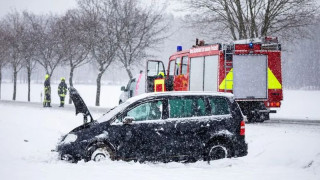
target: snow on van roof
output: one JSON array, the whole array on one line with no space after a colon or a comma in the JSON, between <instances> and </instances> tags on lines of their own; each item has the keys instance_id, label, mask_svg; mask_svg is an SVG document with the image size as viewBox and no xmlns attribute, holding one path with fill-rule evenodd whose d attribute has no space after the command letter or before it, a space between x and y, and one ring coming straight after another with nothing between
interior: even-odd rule
<instances>
[{"instance_id":1,"label":"snow on van roof","mask_svg":"<svg viewBox=\"0 0 320 180\"><path fill-rule=\"evenodd\" d=\"M229 98L229 99L234 97L234 95L230 93L219 92L205 91L169 91L165 92L159 92L145 93L131 98L126 101L132 102L149 97L153 97L168 96L186 96L190 95L195 96L199 95L200 96L206 95L213 96L221 96Z\"/></svg>"},{"instance_id":2,"label":"snow on van roof","mask_svg":"<svg viewBox=\"0 0 320 180\"><path fill-rule=\"evenodd\" d=\"M199 95L200 96L206 95L211 96L217 96L226 97L230 99L234 98L233 97L233 94L229 93L216 92L202 91L172 91L168 92L160 92L146 93L130 98L126 101L118 106L117 106L106 114L97 120L100 122L108 121L109 120L118 113L122 111L131 104L142 99L155 97L168 96L189 96L187 95L195 96Z\"/></svg>"}]
</instances>

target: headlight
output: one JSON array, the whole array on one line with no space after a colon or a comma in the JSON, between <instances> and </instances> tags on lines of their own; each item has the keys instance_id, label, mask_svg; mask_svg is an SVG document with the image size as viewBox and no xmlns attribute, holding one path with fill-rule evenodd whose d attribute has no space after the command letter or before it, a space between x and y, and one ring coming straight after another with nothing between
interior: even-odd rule
<instances>
[{"instance_id":1,"label":"headlight","mask_svg":"<svg viewBox=\"0 0 320 180\"><path fill-rule=\"evenodd\" d=\"M69 133L71 134L67 134L67 135L61 143L62 144L68 144L76 141L77 139L77 135L73 134Z\"/></svg>"}]
</instances>

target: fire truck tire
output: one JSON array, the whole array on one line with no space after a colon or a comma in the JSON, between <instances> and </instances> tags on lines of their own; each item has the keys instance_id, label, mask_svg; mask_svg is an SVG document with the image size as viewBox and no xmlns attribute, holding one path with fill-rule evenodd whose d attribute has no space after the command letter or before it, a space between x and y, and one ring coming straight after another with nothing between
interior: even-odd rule
<instances>
[{"instance_id":1,"label":"fire truck tire","mask_svg":"<svg viewBox=\"0 0 320 180\"><path fill-rule=\"evenodd\" d=\"M256 123L254 122L258 123L262 123L266 120L269 120L269 113L251 113L246 117L248 118L248 122L251 123Z\"/></svg>"}]
</instances>

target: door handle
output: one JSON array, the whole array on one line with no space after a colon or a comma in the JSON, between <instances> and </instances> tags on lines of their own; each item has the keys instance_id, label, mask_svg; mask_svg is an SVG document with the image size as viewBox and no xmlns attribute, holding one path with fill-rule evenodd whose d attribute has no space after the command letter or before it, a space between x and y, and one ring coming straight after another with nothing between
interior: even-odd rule
<instances>
[{"instance_id":1,"label":"door handle","mask_svg":"<svg viewBox=\"0 0 320 180\"><path fill-rule=\"evenodd\" d=\"M164 131L164 129L162 128L156 129L158 128L154 129L156 133L160 135L160 133L163 133Z\"/></svg>"}]
</instances>

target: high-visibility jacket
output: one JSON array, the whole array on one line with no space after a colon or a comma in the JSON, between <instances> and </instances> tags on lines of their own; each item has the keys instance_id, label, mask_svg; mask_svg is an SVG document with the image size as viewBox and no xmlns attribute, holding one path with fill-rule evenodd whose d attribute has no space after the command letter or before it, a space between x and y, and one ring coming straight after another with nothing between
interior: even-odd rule
<instances>
[{"instance_id":1,"label":"high-visibility jacket","mask_svg":"<svg viewBox=\"0 0 320 180\"><path fill-rule=\"evenodd\" d=\"M61 81L58 87L58 93L60 97L65 97L67 93L67 84L63 81Z\"/></svg>"},{"instance_id":2,"label":"high-visibility jacket","mask_svg":"<svg viewBox=\"0 0 320 180\"><path fill-rule=\"evenodd\" d=\"M45 93L44 98L44 103L48 103L46 102L50 103L51 101L51 88L49 79L47 78L44 83L44 95Z\"/></svg>"}]
</instances>

